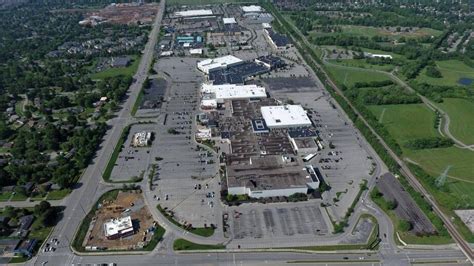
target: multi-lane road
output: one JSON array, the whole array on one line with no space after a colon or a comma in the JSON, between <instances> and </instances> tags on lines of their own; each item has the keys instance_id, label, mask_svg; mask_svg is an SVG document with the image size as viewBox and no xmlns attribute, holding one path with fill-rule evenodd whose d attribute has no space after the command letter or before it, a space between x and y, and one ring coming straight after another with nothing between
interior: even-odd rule
<instances>
[{"instance_id":1,"label":"multi-lane road","mask_svg":"<svg viewBox=\"0 0 474 266\"><path fill-rule=\"evenodd\" d=\"M442 262L447 265L456 262L465 262L467 258L458 250L401 250L397 248L393 239L393 226L385 213L372 203L365 193L357 207L352 219L362 212L373 214L379 222L381 234L387 234L382 240L380 252L374 253L360 253L342 252L313 254L281 251L271 253L251 251L243 253L239 251L231 251L189 254L176 254L171 251L172 241L175 237L185 238L197 242L210 243L218 240L212 238L206 239L188 234L171 223L157 212L153 212L154 217L167 229L163 245L169 246L164 252L157 249L150 253L139 255L132 255L102 254L101 256L83 255L74 252L70 247L75 234L83 218L100 196L106 191L116 186L102 181L102 174L124 127L135 120L131 115L130 111L148 74L149 67L154 61L154 51L165 8L165 0L161 0L160 7L147 43L143 51L143 55L132 85L129 89L126 99L116 117L108 122L110 127L105 136L96 158L84 172L78 185L68 197L58 204L63 204L65 208L63 217L55 227L49 238L56 238L60 240L56 252L41 252L26 264L33 265L67 265L111 263L116 263L120 265L210 265L235 265L239 264L254 265L264 264L279 265L285 264L289 261L305 261L310 264L331 262L337 264L342 264L350 261L355 262L359 265L376 265L380 263L388 265L408 265L414 262Z\"/></svg>"}]
</instances>

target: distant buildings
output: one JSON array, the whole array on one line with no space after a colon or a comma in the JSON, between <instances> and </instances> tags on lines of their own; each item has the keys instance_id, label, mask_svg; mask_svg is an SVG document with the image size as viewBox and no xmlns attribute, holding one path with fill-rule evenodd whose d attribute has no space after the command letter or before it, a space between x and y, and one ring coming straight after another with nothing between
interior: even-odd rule
<instances>
[{"instance_id":1,"label":"distant buildings","mask_svg":"<svg viewBox=\"0 0 474 266\"><path fill-rule=\"evenodd\" d=\"M134 234L134 230L132 220L130 216L125 216L127 217L123 217L110 220L103 224L104 233L107 239L115 239L132 235Z\"/></svg>"}]
</instances>

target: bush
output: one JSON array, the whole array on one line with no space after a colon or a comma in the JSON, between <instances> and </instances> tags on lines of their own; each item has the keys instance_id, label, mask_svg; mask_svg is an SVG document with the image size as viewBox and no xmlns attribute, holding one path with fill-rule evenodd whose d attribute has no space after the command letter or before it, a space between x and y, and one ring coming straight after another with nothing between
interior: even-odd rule
<instances>
[{"instance_id":1,"label":"bush","mask_svg":"<svg viewBox=\"0 0 474 266\"><path fill-rule=\"evenodd\" d=\"M440 71L434 66L428 66L426 69L426 74L428 77L437 78L442 78L442 75Z\"/></svg>"},{"instance_id":2,"label":"bush","mask_svg":"<svg viewBox=\"0 0 474 266\"><path fill-rule=\"evenodd\" d=\"M403 231L401 232L406 232L411 230L412 229L412 225L411 222L410 222L406 220L400 220L400 221L398 225L398 230Z\"/></svg>"}]
</instances>

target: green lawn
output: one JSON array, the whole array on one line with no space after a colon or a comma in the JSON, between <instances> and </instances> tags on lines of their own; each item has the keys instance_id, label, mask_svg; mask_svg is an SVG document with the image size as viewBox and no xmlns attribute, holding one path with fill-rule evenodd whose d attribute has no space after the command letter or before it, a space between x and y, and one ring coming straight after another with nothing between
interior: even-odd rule
<instances>
[{"instance_id":1,"label":"green lawn","mask_svg":"<svg viewBox=\"0 0 474 266\"><path fill-rule=\"evenodd\" d=\"M49 192L47 196L47 200L58 200L62 199L68 195L71 191L70 189L64 189L60 190L53 190Z\"/></svg>"},{"instance_id":2,"label":"green lawn","mask_svg":"<svg viewBox=\"0 0 474 266\"><path fill-rule=\"evenodd\" d=\"M385 105L369 106L370 111L385 125L391 134L399 143L402 147L406 140L424 137L435 137L440 135L434 127L435 114L423 104L401 104L399 105Z\"/></svg>"},{"instance_id":3,"label":"green lawn","mask_svg":"<svg viewBox=\"0 0 474 266\"><path fill-rule=\"evenodd\" d=\"M11 199L11 201L23 201L27 199L29 197L27 196L19 193L15 193Z\"/></svg>"},{"instance_id":4,"label":"green lawn","mask_svg":"<svg viewBox=\"0 0 474 266\"><path fill-rule=\"evenodd\" d=\"M403 146L405 141L414 138L439 136L437 130L433 127L434 113L422 104L412 104L408 105L392 105L370 106L369 108L374 114L385 126L390 133L401 146L403 151L403 156L418 164L428 173L434 177L438 177L447 170L447 184L451 192L461 197L459 203L464 206L474 205L474 164L474 152L468 150L455 147L436 149L410 150Z\"/></svg>"},{"instance_id":5,"label":"green lawn","mask_svg":"<svg viewBox=\"0 0 474 266\"><path fill-rule=\"evenodd\" d=\"M447 112L450 118L450 132L457 138L466 144L470 145L474 145L474 102L467 100L463 99L451 98L445 98L443 102L439 106L446 112Z\"/></svg>"},{"instance_id":6,"label":"green lawn","mask_svg":"<svg viewBox=\"0 0 474 266\"><path fill-rule=\"evenodd\" d=\"M118 68L109 68L100 72L95 73L91 75L91 79L103 79L105 78L119 76L119 75L132 76L136 73L138 66L140 62L140 57L138 56L132 56L132 62L128 67Z\"/></svg>"},{"instance_id":7,"label":"green lawn","mask_svg":"<svg viewBox=\"0 0 474 266\"><path fill-rule=\"evenodd\" d=\"M437 68L442 74L442 78L431 78L426 75L426 69L423 70L417 78L417 81L431 84L435 85L458 86L463 86L458 83L460 78L469 78L474 79L474 68L472 68L462 62L458 60L447 60L445 61L436 61ZM468 87L474 88L474 83Z\"/></svg>"},{"instance_id":8,"label":"green lawn","mask_svg":"<svg viewBox=\"0 0 474 266\"><path fill-rule=\"evenodd\" d=\"M339 67L330 65L326 65L325 67L339 84L343 84L348 87L353 85L357 82L362 82L381 81L390 80L390 78L384 74L374 73L362 70L358 70L348 69L343 67Z\"/></svg>"},{"instance_id":9,"label":"green lawn","mask_svg":"<svg viewBox=\"0 0 474 266\"><path fill-rule=\"evenodd\" d=\"M221 244L217 245L203 245L191 242L181 238L176 240L175 240L173 244L173 250L178 250L176 251L183 250L210 250L221 249L225 249L225 246Z\"/></svg>"},{"instance_id":10,"label":"green lawn","mask_svg":"<svg viewBox=\"0 0 474 266\"><path fill-rule=\"evenodd\" d=\"M151 240L143 249L145 251L152 251L156 246L162 239L166 231L163 227L159 226L158 226L155 231L153 236Z\"/></svg>"},{"instance_id":11,"label":"green lawn","mask_svg":"<svg viewBox=\"0 0 474 266\"><path fill-rule=\"evenodd\" d=\"M331 59L333 60L328 60L329 62L340 65L353 67L371 69L385 71L389 72L395 68L396 67L392 64L377 65L371 64L365 62L365 59L341 59L337 60Z\"/></svg>"},{"instance_id":12,"label":"green lawn","mask_svg":"<svg viewBox=\"0 0 474 266\"><path fill-rule=\"evenodd\" d=\"M2 192L4 193L0 193L0 201L8 201L12 195L12 192Z\"/></svg>"}]
</instances>

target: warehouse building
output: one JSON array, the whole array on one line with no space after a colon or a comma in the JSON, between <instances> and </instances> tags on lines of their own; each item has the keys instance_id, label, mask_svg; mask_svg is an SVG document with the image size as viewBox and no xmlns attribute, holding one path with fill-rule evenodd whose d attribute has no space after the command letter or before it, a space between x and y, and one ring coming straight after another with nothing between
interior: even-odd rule
<instances>
[{"instance_id":1,"label":"warehouse building","mask_svg":"<svg viewBox=\"0 0 474 266\"><path fill-rule=\"evenodd\" d=\"M109 239L116 239L134 234L134 230L132 220L130 216L125 216L127 217L123 217L110 220L103 224L104 233L108 240Z\"/></svg>"},{"instance_id":2,"label":"warehouse building","mask_svg":"<svg viewBox=\"0 0 474 266\"><path fill-rule=\"evenodd\" d=\"M249 5L247 6L242 6L241 8L244 13L259 13L263 12L263 8L261 6L253 5Z\"/></svg>"},{"instance_id":3,"label":"warehouse building","mask_svg":"<svg viewBox=\"0 0 474 266\"><path fill-rule=\"evenodd\" d=\"M218 104L222 104L226 100L234 100L251 99L266 98L267 96L265 88L253 84L251 85L241 85L229 84L221 85L203 84L201 90L201 108L206 109L213 109L217 108Z\"/></svg>"},{"instance_id":4,"label":"warehouse building","mask_svg":"<svg viewBox=\"0 0 474 266\"><path fill-rule=\"evenodd\" d=\"M283 50L288 48L291 47L291 43L288 37L284 35L278 33L272 30L273 29L266 28L264 30L266 38L267 38L274 49L279 50Z\"/></svg>"},{"instance_id":5,"label":"warehouse building","mask_svg":"<svg viewBox=\"0 0 474 266\"><path fill-rule=\"evenodd\" d=\"M219 58L206 59L197 63L197 67L198 69L206 74L208 74L212 71L222 69L224 69L231 66L239 64L243 62L242 60L236 57L231 55L226 55L228 56L218 57Z\"/></svg>"},{"instance_id":6,"label":"warehouse building","mask_svg":"<svg viewBox=\"0 0 474 266\"><path fill-rule=\"evenodd\" d=\"M234 17L231 17L227 18L223 18L223 22L225 25L230 24L235 24L237 23Z\"/></svg>"},{"instance_id":7,"label":"warehouse building","mask_svg":"<svg viewBox=\"0 0 474 266\"><path fill-rule=\"evenodd\" d=\"M198 10L194 10L178 11L174 13L174 16L177 17L197 17L208 16L212 16L213 14L212 10L208 9L202 9Z\"/></svg>"},{"instance_id":8,"label":"warehouse building","mask_svg":"<svg viewBox=\"0 0 474 266\"><path fill-rule=\"evenodd\" d=\"M301 105L284 105L280 106L261 106L261 112L262 116L265 121L266 125L271 129L276 128L287 128L304 127L308 127L312 125L311 121L308 116L306 112Z\"/></svg>"}]
</instances>

